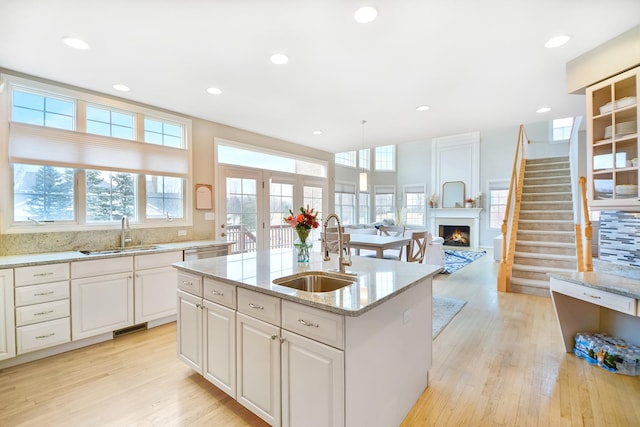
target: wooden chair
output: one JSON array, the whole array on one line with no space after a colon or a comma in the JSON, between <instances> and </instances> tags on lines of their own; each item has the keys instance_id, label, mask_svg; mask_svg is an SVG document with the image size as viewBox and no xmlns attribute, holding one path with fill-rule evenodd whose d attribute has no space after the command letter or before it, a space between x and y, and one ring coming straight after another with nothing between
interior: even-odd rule
<instances>
[{"instance_id":1,"label":"wooden chair","mask_svg":"<svg viewBox=\"0 0 640 427\"><path fill-rule=\"evenodd\" d=\"M330 253L338 253L339 251L338 245L339 241L339 235L337 227L328 227L326 233L322 232L320 233L321 241L326 241L327 248ZM343 244L343 248L346 254L350 254L351 250L350 245L350 235L344 232L344 227L342 227Z\"/></svg>"},{"instance_id":2,"label":"wooden chair","mask_svg":"<svg viewBox=\"0 0 640 427\"><path fill-rule=\"evenodd\" d=\"M380 235L383 236L404 237L406 230L404 226L380 226L379 229ZM388 259L401 260L403 253L403 248L398 249L386 250L383 255L384 259Z\"/></svg>"},{"instance_id":3,"label":"wooden chair","mask_svg":"<svg viewBox=\"0 0 640 427\"><path fill-rule=\"evenodd\" d=\"M412 236L409 251L407 255L407 262L416 262L423 263L424 258L425 256L428 238L429 233L425 231L415 231L417 232L412 232Z\"/></svg>"},{"instance_id":4,"label":"wooden chair","mask_svg":"<svg viewBox=\"0 0 640 427\"><path fill-rule=\"evenodd\" d=\"M378 234L378 229L373 227L369 228L352 228L348 226L345 226L345 233L352 234L365 234L374 235ZM353 251L354 255L362 255L360 248L354 248ZM371 255L371 251L365 250L365 254L362 256L375 256L375 251Z\"/></svg>"}]
</instances>

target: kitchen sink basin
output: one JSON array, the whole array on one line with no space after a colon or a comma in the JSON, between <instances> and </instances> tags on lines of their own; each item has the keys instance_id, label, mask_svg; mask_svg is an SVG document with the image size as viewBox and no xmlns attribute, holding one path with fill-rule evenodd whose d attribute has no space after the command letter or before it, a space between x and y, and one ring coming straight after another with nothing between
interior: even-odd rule
<instances>
[{"instance_id":1,"label":"kitchen sink basin","mask_svg":"<svg viewBox=\"0 0 640 427\"><path fill-rule=\"evenodd\" d=\"M330 292L350 285L356 282L357 278L353 276L338 273L316 272L306 272L288 276L273 280L273 283L282 286L309 292Z\"/></svg>"},{"instance_id":2,"label":"kitchen sink basin","mask_svg":"<svg viewBox=\"0 0 640 427\"><path fill-rule=\"evenodd\" d=\"M100 250L84 250L78 251L85 255L105 255L110 254L123 253L137 251L141 251L157 249L159 247L156 245L140 245L136 246L130 246L123 248L112 248Z\"/></svg>"}]
</instances>

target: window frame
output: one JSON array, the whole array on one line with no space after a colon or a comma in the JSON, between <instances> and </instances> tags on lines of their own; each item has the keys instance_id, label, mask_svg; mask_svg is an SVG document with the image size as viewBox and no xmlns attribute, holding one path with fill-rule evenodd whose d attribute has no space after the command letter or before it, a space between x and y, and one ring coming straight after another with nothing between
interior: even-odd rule
<instances>
[{"instance_id":1,"label":"window frame","mask_svg":"<svg viewBox=\"0 0 640 427\"><path fill-rule=\"evenodd\" d=\"M404 201L404 207L406 210L404 214L402 219L405 224L410 225L417 225L425 227L427 219L427 201L426 203L427 196L426 189L426 185L422 184L416 184L414 185L405 185L403 189ZM410 206L408 204L409 199L408 194L421 194L421 202L419 206L421 210L422 222L418 223L409 222L407 218L409 217L409 210ZM417 206L419 205L411 205L413 206Z\"/></svg>"},{"instance_id":2,"label":"window frame","mask_svg":"<svg viewBox=\"0 0 640 427\"><path fill-rule=\"evenodd\" d=\"M0 160L9 166L0 170L0 178L4 183L0 185L0 190L9 196L0 199L0 209L7 213L0 224L0 233L4 234L111 229L119 225L119 221L88 222L86 208L86 170L93 169L118 172L117 168L88 167L74 167L74 200L75 220L40 223L44 227L34 227L31 221L14 221L14 164L20 163L38 166L64 166L53 163L49 165L24 161L11 162L9 158L9 132L13 110L13 91L17 90L48 97L74 101L74 130L65 130L69 136L87 139L94 137L107 138L148 146L156 144L144 142L144 118L176 124L182 127L182 150L184 150L185 172L176 174L159 172L150 175L169 177L178 177L182 178L183 218L146 219L146 207L147 201L145 187L147 171L137 170L121 170L136 175L137 183L137 192L136 205L139 210L137 221L130 221L132 228L147 228L189 226L193 226L193 211L189 208L193 196L192 175L191 119L116 99L50 84L2 73L0 79L6 82L5 90L0 93L0 100L6 108L0 108ZM130 140L86 133L86 110L87 106L133 115L133 127L134 139ZM60 128L37 125L27 125L37 127L42 135L62 130ZM134 150L139 145L131 145Z\"/></svg>"},{"instance_id":3,"label":"window frame","mask_svg":"<svg viewBox=\"0 0 640 427\"><path fill-rule=\"evenodd\" d=\"M491 180L487 182L487 203L488 207L487 216L487 225L488 229L493 230L501 230L503 219L504 221L504 214L499 222L498 226L493 225L492 217L494 213L492 191L506 191L506 196L508 199L509 186L509 182L508 178L503 180ZM506 198L504 204L498 204L495 206L504 206L503 213L506 209Z\"/></svg>"},{"instance_id":4,"label":"window frame","mask_svg":"<svg viewBox=\"0 0 640 427\"><path fill-rule=\"evenodd\" d=\"M387 145L384 146L375 147L374 171L378 172L395 172L397 168L396 165L396 145ZM383 162L385 166L389 163L390 167L383 167ZM384 153L385 149L390 151L388 153ZM384 156L381 154L385 154Z\"/></svg>"}]
</instances>

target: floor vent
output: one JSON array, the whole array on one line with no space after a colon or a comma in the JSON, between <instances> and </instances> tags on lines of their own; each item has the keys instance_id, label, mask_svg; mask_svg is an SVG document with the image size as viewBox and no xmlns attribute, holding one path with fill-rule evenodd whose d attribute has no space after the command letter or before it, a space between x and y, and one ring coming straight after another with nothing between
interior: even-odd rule
<instances>
[{"instance_id":1,"label":"floor vent","mask_svg":"<svg viewBox=\"0 0 640 427\"><path fill-rule=\"evenodd\" d=\"M147 328L147 322L135 325L115 331L113 333L113 338L117 338L117 337L137 332L142 330L146 330Z\"/></svg>"}]
</instances>

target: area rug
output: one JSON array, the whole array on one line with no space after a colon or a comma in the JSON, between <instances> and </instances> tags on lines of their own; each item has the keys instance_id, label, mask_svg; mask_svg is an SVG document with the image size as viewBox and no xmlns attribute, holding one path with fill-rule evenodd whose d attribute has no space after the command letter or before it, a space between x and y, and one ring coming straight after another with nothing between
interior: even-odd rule
<instances>
[{"instance_id":1,"label":"area rug","mask_svg":"<svg viewBox=\"0 0 640 427\"><path fill-rule=\"evenodd\" d=\"M466 303L466 301L444 297L433 296L432 309L432 338L435 339L438 335L449 323L455 316L462 309Z\"/></svg>"},{"instance_id":2,"label":"area rug","mask_svg":"<svg viewBox=\"0 0 640 427\"><path fill-rule=\"evenodd\" d=\"M486 251L477 251L455 250L445 250L445 268L440 272L449 274L456 271L481 257L486 254Z\"/></svg>"}]
</instances>

